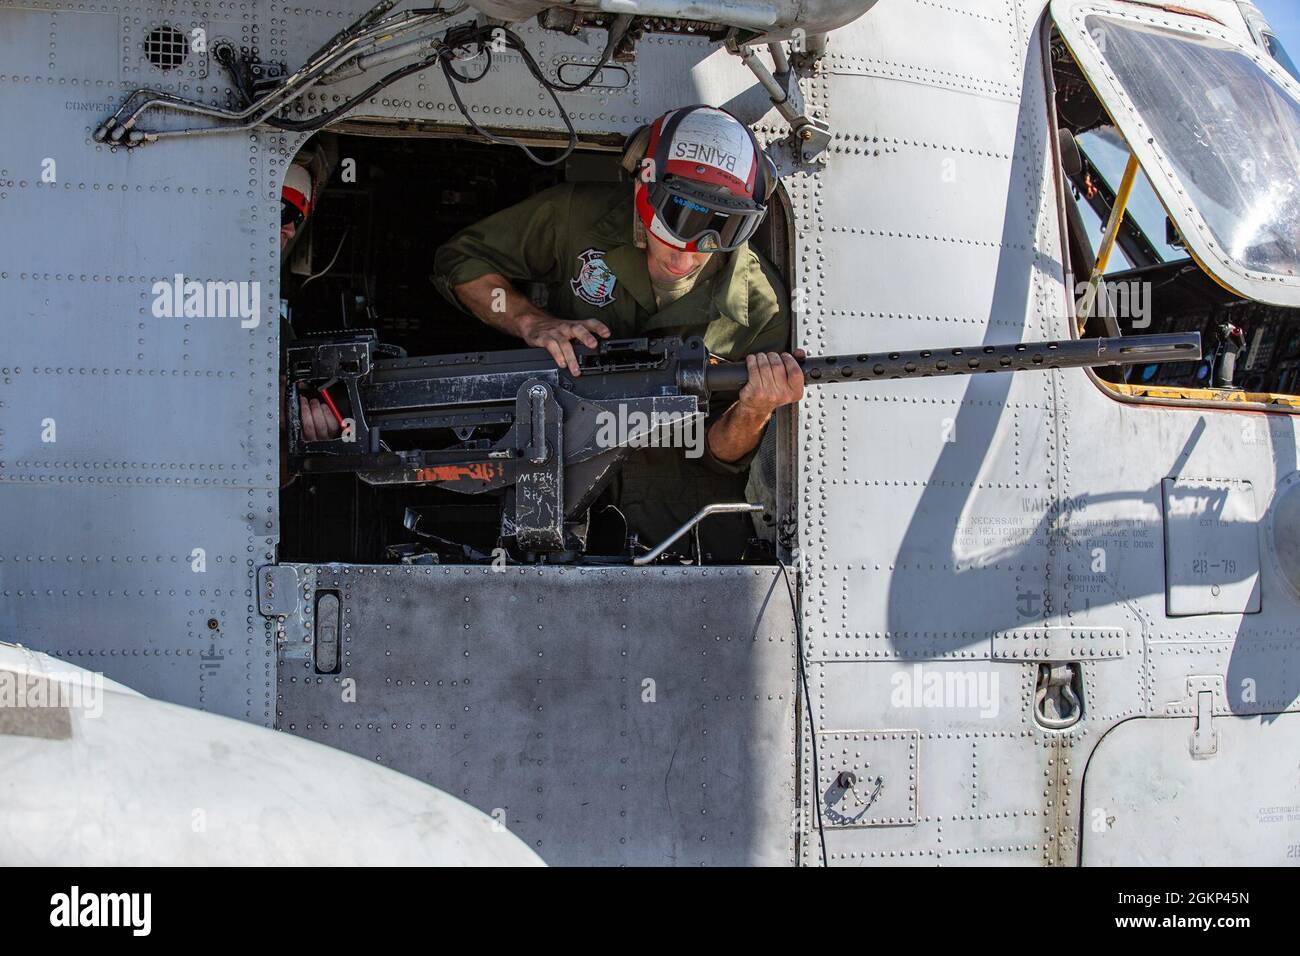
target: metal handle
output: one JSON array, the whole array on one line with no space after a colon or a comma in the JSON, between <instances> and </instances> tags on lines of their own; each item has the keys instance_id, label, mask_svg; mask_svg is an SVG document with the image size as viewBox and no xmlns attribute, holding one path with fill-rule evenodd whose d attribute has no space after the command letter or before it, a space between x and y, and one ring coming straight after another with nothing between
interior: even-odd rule
<instances>
[{"instance_id":1,"label":"metal handle","mask_svg":"<svg viewBox=\"0 0 1300 956\"><path fill-rule=\"evenodd\" d=\"M719 503L708 505L701 509L688 521L662 543L644 556L634 558L633 565L640 566L650 564L662 554L674 543L687 533L705 518L713 514L724 513L747 513L760 512L764 510L762 505L742 503Z\"/></svg>"}]
</instances>

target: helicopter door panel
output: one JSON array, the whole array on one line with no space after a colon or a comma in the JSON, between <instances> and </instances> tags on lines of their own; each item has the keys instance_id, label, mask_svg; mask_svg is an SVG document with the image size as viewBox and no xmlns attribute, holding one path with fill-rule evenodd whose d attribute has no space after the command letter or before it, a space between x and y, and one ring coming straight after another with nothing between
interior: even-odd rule
<instances>
[{"instance_id":1,"label":"helicopter door panel","mask_svg":"<svg viewBox=\"0 0 1300 956\"><path fill-rule=\"evenodd\" d=\"M775 568L625 568L300 565L271 566L261 571L259 610L275 623L279 648L277 728L383 763L439 787L491 815L553 865L789 865L795 860L795 767L796 634L783 572ZM904 773L891 776L891 797Z\"/></svg>"},{"instance_id":2,"label":"helicopter door panel","mask_svg":"<svg viewBox=\"0 0 1300 956\"><path fill-rule=\"evenodd\" d=\"M1281 306L1300 306L1300 187L1294 173L1300 162L1300 84L1263 49L1209 19L1115 0L1052 0L1052 15L1070 50L1138 160L1194 259L1225 287L1244 297Z\"/></svg>"},{"instance_id":3,"label":"helicopter door panel","mask_svg":"<svg viewBox=\"0 0 1300 956\"><path fill-rule=\"evenodd\" d=\"M1300 859L1300 781L1295 760L1282 756L1300 753L1300 713L1232 716L1217 693L1207 687L1191 694L1191 717L1135 719L1120 724L1106 734L1092 754L1084 777L1081 862L1085 866L1145 865L1180 866L1239 865L1244 861L1273 866L1295 865Z\"/></svg>"}]
</instances>

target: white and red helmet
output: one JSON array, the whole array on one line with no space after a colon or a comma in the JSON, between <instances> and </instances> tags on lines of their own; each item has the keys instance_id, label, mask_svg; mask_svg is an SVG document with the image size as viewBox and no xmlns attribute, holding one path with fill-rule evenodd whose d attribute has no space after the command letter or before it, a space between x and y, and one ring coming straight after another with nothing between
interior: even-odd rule
<instances>
[{"instance_id":1,"label":"white and red helmet","mask_svg":"<svg viewBox=\"0 0 1300 956\"><path fill-rule=\"evenodd\" d=\"M767 202L776 180L775 168L758 143L749 127L724 110L698 104L665 113L650 126L644 154L636 175L635 200L637 212L649 235L677 249L695 252L715 252L736 249L753 235L766 213Z\"/></svg>"},{"instance_id":2,"label":"white and red helmet","mask_svg":"<svg viewBox=\"0 0 1300 956\"><path fill-rule=\"evenodd\" d=\"M282 225L287 225L286 219L298 225L311 214L313 197L313 182L309 172L302 164L292 163L289 168L282 189Z\"/></svg>"}]
</instances>

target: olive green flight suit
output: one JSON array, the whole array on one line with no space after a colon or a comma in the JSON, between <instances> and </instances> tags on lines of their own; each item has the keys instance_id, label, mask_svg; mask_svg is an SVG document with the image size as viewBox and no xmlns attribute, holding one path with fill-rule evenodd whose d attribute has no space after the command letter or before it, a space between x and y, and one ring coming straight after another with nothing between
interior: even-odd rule
<instances>
[{"instance_id":1,"label":"olive green flight suit","mask_svg":"<svg viewBox=\"0 0 1300 956\"><path fill-rule=\"evenodd\" d=\"M448 301L462 309L452 288L487 274L498 273L518 284L539 281L547 286L546 311L563 319L597 319L609 328L614 338L700 335L711 352L726 360L742 360L747 353L787 349L790 329L788 297L773 267L746 244L728 254L724 267L701 279L689 293L658 309L646 263L646 250L635 245L632 183L570 183L558 185L463 230L436 251L433 282ZM744 500L744 478L751 455L734 464L718 461L706 450L701 457L688 459L682 449L640 449L626 462L616 494L619 506L644 545L656 546L708 502ZM703 548L724 559L735 559L750 527L748 516L718 516L707 519L701 527ZM714 418L730 404L725 396L714 402Z\"/></svg>"}]
</instances>

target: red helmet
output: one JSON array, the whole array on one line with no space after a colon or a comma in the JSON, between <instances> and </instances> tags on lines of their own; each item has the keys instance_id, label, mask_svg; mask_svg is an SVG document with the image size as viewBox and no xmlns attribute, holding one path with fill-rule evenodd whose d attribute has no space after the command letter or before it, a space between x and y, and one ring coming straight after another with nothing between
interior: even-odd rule
<instances>
[{"instance_id":1,"label":"red helmet","mask_svg":"<svg viewBox=\"0 0 1300 956\"><path fill-rule=\"evenodd\" d=\"M751 238L766 213L767 201L776 181L775 167L759 146L750 128L722 109L699 105L668 112L651 124L635 187L635 201L639 217L651 235L674 248L695 252L732 251Z\"/></svg>"},{"instance_id":2,"label":"red helmet","mask_svg":"<svg viewBox=\"0 0 1300 956\"><path fill-rule=\"evenodd\" d=\"M282 189L282 205L286 203L296 211L295 219L300 222L312 213L313 182L309 171L300 164L295 163L290 165ZM285 217L282 212L282 224Z\"/></svg>"}]
</instances>

